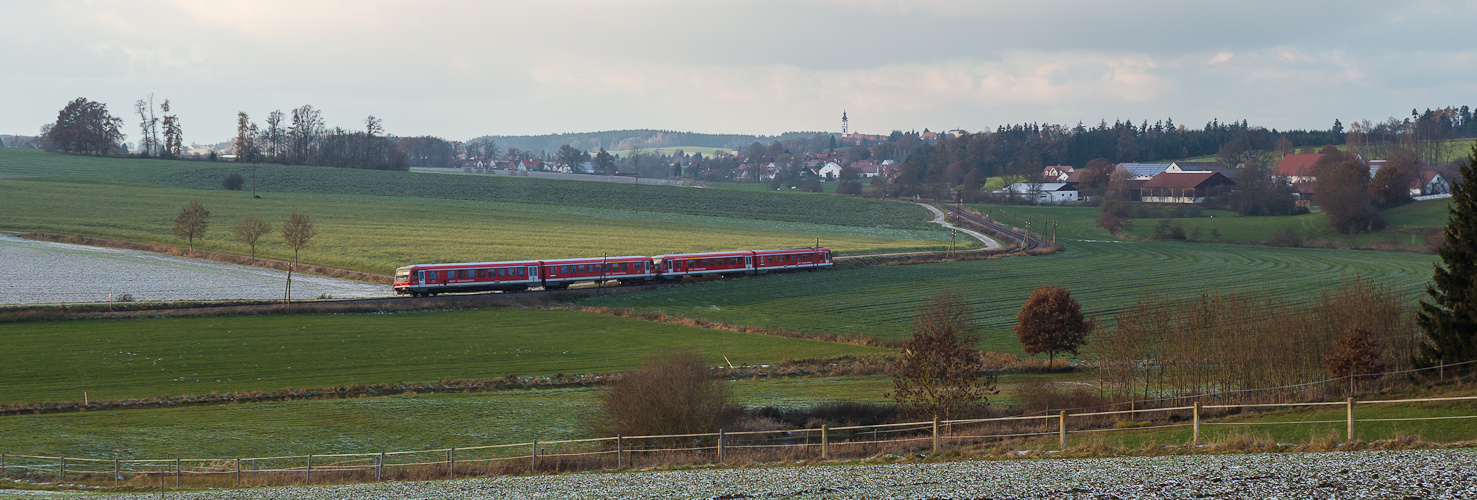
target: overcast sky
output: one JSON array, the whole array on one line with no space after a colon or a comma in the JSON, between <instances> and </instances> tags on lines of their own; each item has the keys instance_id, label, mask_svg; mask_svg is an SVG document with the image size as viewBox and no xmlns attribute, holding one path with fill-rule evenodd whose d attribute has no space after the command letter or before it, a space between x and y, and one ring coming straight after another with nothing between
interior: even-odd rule
<instances>
[{"instance_id":1,"label":"overcast sky","mask_svg":"<svg viewBox=\"0 0 1477 500\"><path fill-rule=\"evenodd\" d=\"M261 121L270 111L310 104L321 110L329 125L360 129L367 114L380 117L389 133L465 139L487 134L513 135L643 128L719 133L773 134L788 131L839 131L842 109L849 113L852 131L883 134L894 129L980 129L1027 121L1065 123L1171 118L1194 127L1213 119L1240 119L1275 128L1327 128L1334 121L1406 116L1411 109L1477 103L1477 2L1409 1L1026 1L751 0L737 1L337 1L289 0L52 1L9 0L0 5L0 133L34 135L68 101L80 96L103 102L126 120L129 143L138 137L133 102L149 93L172 102L188 142L211 143L233 137L237 110Z\"/></svg>"}]
</instances>

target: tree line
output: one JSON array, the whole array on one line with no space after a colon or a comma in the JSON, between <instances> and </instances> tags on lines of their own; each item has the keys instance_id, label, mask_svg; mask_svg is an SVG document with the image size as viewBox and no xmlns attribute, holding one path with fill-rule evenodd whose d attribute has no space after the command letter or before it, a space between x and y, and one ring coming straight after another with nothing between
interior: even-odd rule
<instances>
[{"instance_id":1,"label":"tree line","mask_svg":"<svg viewBox=\"0 0 1477 500\"><path fill-rule=\"evenodd\" d=\"M409 170L408 156L397 147L397 140L385 133L382 121L372 115L366 118L364 131L351 131L340 127L328 128L320 111L309 105L293 108L287 116L279 110L270 112L263 127L259 127L244 110L237 115L237 135L234 141L237 162L269 162L293 165L310 165L383 170Z\"/></svg>"}]
</instances>

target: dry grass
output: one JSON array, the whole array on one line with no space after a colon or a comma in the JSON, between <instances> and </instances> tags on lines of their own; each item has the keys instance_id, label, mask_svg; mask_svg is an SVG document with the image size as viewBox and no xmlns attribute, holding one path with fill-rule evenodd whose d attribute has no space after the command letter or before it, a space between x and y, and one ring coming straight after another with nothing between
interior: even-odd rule
<instances>
[{"instance_id":1,"label":"dry grass","mask_svg":"<svg viewBox=\"0 0 1477 500\"><path fill-rule=\"evenodd\" d=\"M854 335L839 335L824 333L803 332L733 324L702 319L668 315L659 311L641 311L633 309L597 306L571 306L567 309L574 311L645 320L677 325L736 332L838 343L849 345L897 348L901 343L897 341L885 340Z\"/></svg>"}]
</instances>

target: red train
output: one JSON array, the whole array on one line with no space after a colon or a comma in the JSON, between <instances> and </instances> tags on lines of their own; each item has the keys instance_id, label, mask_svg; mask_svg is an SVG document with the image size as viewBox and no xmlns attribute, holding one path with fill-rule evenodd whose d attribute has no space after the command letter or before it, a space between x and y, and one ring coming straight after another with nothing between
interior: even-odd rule
<instances>
[{"instance_id":1,"label":"red train","mask_svg":"<svg viewBox=\"0 0 1477 500\"><path fill-rule=\"evenodd\" d=\"M829 269L834 265L829 247L804 248L658 255L653 257L643 256L434 264L420 264L401 267L396 270L393 287L396 293L422 296L453 292L519 291L537 287L547 290L564 289L577 282L618 280L622 284L633 284L661 279L676 280L685 276L758 274L803 270Z\"/></svg>"}]
</instances>

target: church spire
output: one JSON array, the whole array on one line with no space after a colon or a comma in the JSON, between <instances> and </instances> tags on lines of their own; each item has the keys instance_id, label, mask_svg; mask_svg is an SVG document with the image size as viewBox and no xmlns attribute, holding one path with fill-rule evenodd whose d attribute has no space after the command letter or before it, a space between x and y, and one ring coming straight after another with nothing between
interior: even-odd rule
<instances>
[{"instance_id":1,"label":"church spire","mask_svg":"<svg viewBox=\"0 0 1477 500\"><path fill-rule=\"evenodd\" d=\"M842 125L842 135L844 136L848 134L848 124L849 126L847 114L845 110L843 110Z\"/></svg>"}]
</instances>

